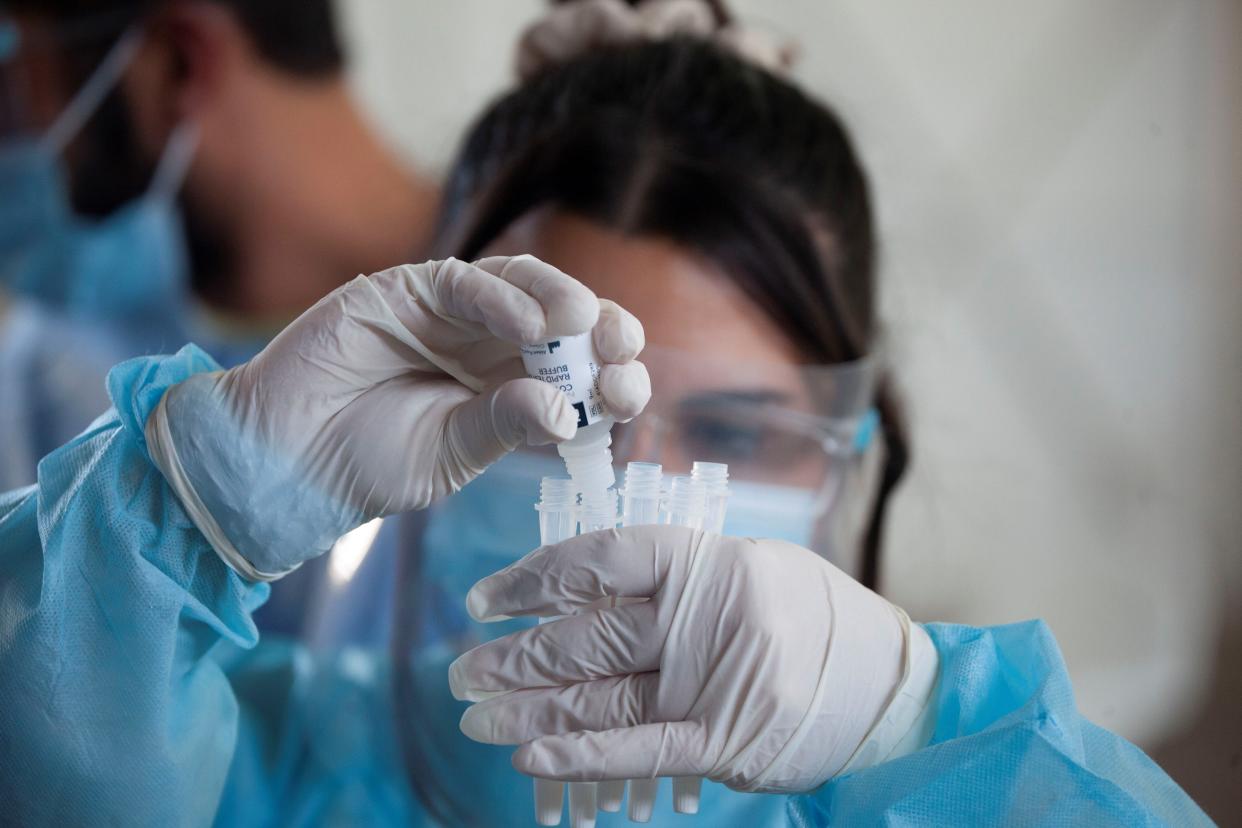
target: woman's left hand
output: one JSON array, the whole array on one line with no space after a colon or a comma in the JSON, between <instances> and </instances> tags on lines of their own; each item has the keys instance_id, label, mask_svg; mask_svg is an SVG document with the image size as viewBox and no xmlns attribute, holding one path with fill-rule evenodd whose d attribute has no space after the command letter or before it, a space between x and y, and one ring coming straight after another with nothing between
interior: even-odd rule
<instances>
[{"instance_id":1,"label":"woman's left hand","mask_svg":"<svg viewBox=\"0 0 1242 828\"><path fill-rule=\"evenodd\" d=\"M536 777L577 781L704 775L739 790L792 792L812 789L843 770L866 766L925 744L917 734L935 681L937 658L929 637L902 612L809 550L781 541L726 537L674 526L645 526L586 534L537 551L473 586L466 603L475 619L494 620L509 616L570 616L486 643L460 657L449 670L454 696L476 702L462 717L462 732L480 742L521 745L512 760L519 771ZM595 611L583 611L606 596L647 600Z\"/></svg>"}]
</instances>

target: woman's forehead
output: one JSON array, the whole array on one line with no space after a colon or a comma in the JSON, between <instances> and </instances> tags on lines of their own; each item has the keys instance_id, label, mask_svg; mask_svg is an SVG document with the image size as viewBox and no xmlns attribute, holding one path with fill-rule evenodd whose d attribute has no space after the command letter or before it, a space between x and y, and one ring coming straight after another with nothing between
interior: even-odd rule
<instances>
[{"instance_id":1,"label":"woman's forehead","mask_svg":"<svg viewBox=\"0 0 1242 828\"><path fill-rule=\"evenodd\" d=\"M718 265L688 248L656 237L625 236L587 219L542 208L517 221L483 252L487 255L530 253L579 279L600 296L614 300L642 320L649 344L701 355L764 364L792 364L799 361L795 347L773 319L746 296Z\"/></svg>"},{"instance_id":2,"label":"woman's forehead","mask_svg":"<svg viewBox=\"0 0 1242 828\"><path fill-rule=\"evenodd\" d=\"M718 353L714 350L694 350L653 345L646 348L640 357L649 370L654 394L682 396L704 392L757 394L765 391L771 402L790 401L806 396L806 383L802 367L787 361L758 362Z\"/></svg>"}]
</instances>

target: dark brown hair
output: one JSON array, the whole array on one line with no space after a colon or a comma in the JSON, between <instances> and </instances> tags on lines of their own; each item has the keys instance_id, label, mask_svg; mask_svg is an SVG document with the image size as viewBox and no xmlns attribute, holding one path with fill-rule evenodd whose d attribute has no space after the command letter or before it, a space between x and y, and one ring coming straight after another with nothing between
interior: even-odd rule
<instances>
[{"instance_id":1,"label":"dark brown hair","mask_svg":"<svg viewBox=\"0 0 1242 828\"><path fill-rule=\"evenodd\" d=\"M844 127L831 111L792 84L703 39L679 38L603 48L543 72L489 106L468 134L448 179L440 228L440 252L471 260L514 221L538 206L551 205L622 233L662 237L707 255L786 331L808 363L829 364L857 359L873 348L876 337L876 252L868 183ZM885 461L875 508L864 539L863 583L876 587L885 506L907 463L905 431L888 382L880 382L877 404L885 438Z\"/></svg>"},{"instance_id":2,"label":"dark brown hair","mask_svg":"<svg viewBox=\"0 0 1242 828\"><path fill-rule=\"evenodd\" d=\"M334 74L343 70L344 54L331 0L210 0L232 11L262 57L273 66L289 73L310 77ZM168 4L169 0L6 0L5 10L39 17L51 23L57 30L66 34L66 48L80 49L88 60L80 73L89 71L90 59L100 57L99 44L86 37L74 37L75 33L94 33L97 40L105 43L117 37L128 26L147 19Z\"/></svg>"}]
</instances>

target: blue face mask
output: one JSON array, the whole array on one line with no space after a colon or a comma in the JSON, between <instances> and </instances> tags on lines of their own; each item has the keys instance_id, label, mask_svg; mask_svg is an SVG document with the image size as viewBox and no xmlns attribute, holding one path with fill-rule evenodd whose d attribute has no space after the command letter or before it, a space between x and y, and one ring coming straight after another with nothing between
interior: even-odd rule
<instances>
[{"instance_id":1,"label":"blue face mask","mask_svg":"<svg viewBox=\"0 0 1242 828\"><path fill-rule=\"evenodd\" d=\"M9 138L0 145L0 286L12 293L29 296L73 314L96 317L132 316L167 310L187 281L188 264L182 227L175 199L187 172L196 142L196 131L185 123L174 131L162 155L150 187L143 196L99 220L78 216L71 206L61 155L65 145L78 133L116 83L136 51L141 35L136 29L124 35L41 139Z\"/></svg>"},{"instance_id":2,"label":"blue face mask","mask_svg":"<svg viewBox=\"0 0 1242 828\"><path fill-rule=\"evenodd\" d=\"M829 478L821 490L742 481L730 481L731 492L724 528L725 534L742 537L760 537L787 541L811 550L856 579L861 575L863 534L869 514L868 486L861 463L851 463L838 474Z\"/></svg>"},{"instance_id":3,"label":"blue face mask","mask_svg":"<svg viewBox=\"0 0 1242 828\"><path fill-rule=\"evenodd\" d=\"M783 540L808 548L812 547L816 525L822 511L818 494L814 490L741 481L731 481L724 531L727 535L743 537L759 537Z\"/></svg>"}]
</instances>

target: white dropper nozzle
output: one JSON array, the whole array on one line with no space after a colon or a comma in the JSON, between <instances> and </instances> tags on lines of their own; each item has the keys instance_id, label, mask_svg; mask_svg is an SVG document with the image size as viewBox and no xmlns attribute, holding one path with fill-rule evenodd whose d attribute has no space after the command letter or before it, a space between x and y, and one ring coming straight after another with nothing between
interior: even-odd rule
<instances>
[{"instance_id":1,"label":"white dropper nozzle","mask_svg":"<svg viewBox=\"0 0 1242 828\"><path fill-rule=\"evenodd\" d=\"M610 429L614 421L610 418L585 426L580 426L572 439L558 444L557 450L574 482L578 492L594 492L601 493L613 487L616 479L612 461Z\"/></svg>"}]
</instances>

